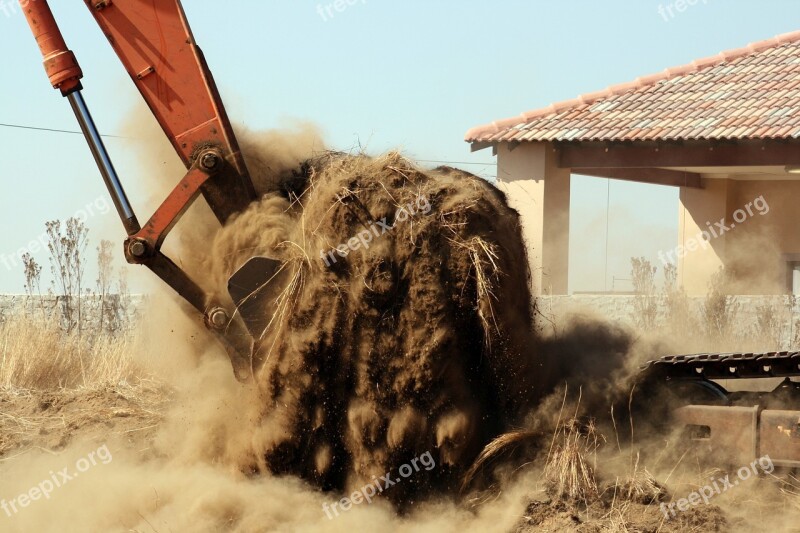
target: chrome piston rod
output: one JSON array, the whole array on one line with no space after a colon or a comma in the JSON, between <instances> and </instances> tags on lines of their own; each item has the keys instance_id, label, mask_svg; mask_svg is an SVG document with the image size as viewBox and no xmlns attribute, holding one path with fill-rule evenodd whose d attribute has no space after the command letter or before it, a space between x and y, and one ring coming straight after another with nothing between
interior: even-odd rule
<instances>
[{"instance_id":1,"label":"chrome piston rod","mask_svg":"<svg viewBox=\"0 0 800 533\"><path fill-rule=\"evenodd\" d=\"M141 228L127 197L106 148L80 91L74 91L67 96L73 110L99 169L121 220L128 235L132 235L138 232Z\"/></svg>"}]
</instances>

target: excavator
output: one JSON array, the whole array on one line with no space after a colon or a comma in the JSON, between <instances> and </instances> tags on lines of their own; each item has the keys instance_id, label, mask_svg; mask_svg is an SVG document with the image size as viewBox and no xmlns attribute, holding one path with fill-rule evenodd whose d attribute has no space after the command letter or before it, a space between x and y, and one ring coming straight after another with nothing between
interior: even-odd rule
<instances>
[{"instance_id":1,"label":"excavator","mask_svg":"<svg viewBox=\"0 0 800 533\"><path fill-rule=\"evenodd\" d=\"M88 144L127 235L123 252L129 263L147 267L169 286L202 316L206 327L215 334L228 353L237 379L247 382L253 375L253 330L259 319L246 311L256 309L262 295L259 289L266 286L279 267L279 262L263 257L254 258L232 276L229 284L230 302L217 301L161 250L165 239L193 202L202 196L221 224L248 206L257 196L218 90L203 54L195 41L180 0L85 0L87 6L188 171L143 226L139 223L82 93L82 70L74 53L68 48L47 0L22 0L20 4L43 57L44 68L51 84L68 100Z\"/></svg>"},{"instance_id":2,"label":"excavator","mask_svg":"<svg viewBox=\"0 0 800 533\"><path fill-rule=\"evenodd\" d=\"M188 171L143 226L138 221L82 95L82 72L75 55L67 46L46 0L21 0L22 8L44 59L44 68L52 86L68 99L92 153L127 234L123 249L128 262L149 268L197 311L228 352L237 379L250 381L259 362L252 359L260 325L258 311L267 299L266 289L280 268L279 262L262 256L251 259L229 279L230 302L219 302L161 251L164 240L192 203L202 196L222 225L256 199L256 193L209 67L193 36L180 0L84 0L90 11ZM638 384L646 400L655 401L655 390L667 389L672 422L691 430L693 440L726 453L734 464L747 465L754 459L768 454L776 466L800 468L800 388L791 378L800 376L800 352L779 352L760 354L708 354L668 356L643 366ZM772 392L730 392L720 385L728 380L750 380L765 378L786 378Z\"/></svg>"}]
</instances>

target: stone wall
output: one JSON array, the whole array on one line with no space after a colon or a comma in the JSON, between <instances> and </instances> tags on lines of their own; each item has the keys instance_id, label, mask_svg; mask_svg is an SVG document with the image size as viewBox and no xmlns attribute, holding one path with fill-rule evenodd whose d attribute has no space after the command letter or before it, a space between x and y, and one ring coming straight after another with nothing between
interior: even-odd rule
<instances>
[{"instance_id":1,"label":"stone wall","mask_svg":"<svg viewBox=\"0 0 800 533\"><path fill-rule=\"evenodd\" d=\"M24 295L0 295L0 322L4 322L13 316L20 316L25 314L35 317L44 316L48 318L61 317L62 297L51 296L31 297ZM145 301L145 297L141 295L127 295L120 301L120 295L108 295L106 302L106 310L112 308L114 303L121 313L117 318L121 323L133 324L137 319ZM101 299L96 296L84 296L81 300L81 313L82 329L94 329L99 326L100 318ZM106 325L109 319L107 311L103 320Z\"/></svg>"},{"instance_id":2,"label":"stone wall","mask_svg":"<svg viewBox=\"0 0 800 533\"><path fill-rule=\"evenodd\" d=\"M783 349L789 349L799 337L797 333L800 329L800 298L789 296L733 296L730 301L738 305L732 329L747 337L757 335L767 313L767 309L771 309L777 322ZM588 311L604 317L610 321L635 327L635 295L588 295L544 296L536 298L538 309L545 317L558 323L566 314L582 311ZM701 324L705 297L688 297L690 315L689 319ZM658 316L657 323L663 322L667 312L664 298L658 297Z\"/></svg>"},{"instance_id":3,"label":"stone wall","mask_svg":"<svg viewBox=\"0 0 800 533\"><path fill-rule=\"evenodd\" d=\"M630 326L635 326L635 295L574 295L568 296L537 296L536 303L540 313L545 317L558 323L568 314L576 312L587 311L601 316L610 321ZM798 337L797 333L800 329L800 298L788 296L734 296L731 300L738 304L734 329L746 333L755 331L759 326L759 317L763 320L764 308L771 307L782 324L780 333L784 349L788 349ZM48 296L32 299L24 295L0 295L0 322L4 321L16 314L38 312L43 309L50 316L59 309L59 298ZM84 297L83 304L85 310L83 314L85 327L89 328L98 326L100 300L95 297ZM126 308L128 324L135 322L146 301L146 297L141 295L132 295ZM689 297L689 305L693 318L699 322L705 298L699 297ZM658 298L659 320L663 320L667 310L663 298Z\"/></svg>"}]
</instances>

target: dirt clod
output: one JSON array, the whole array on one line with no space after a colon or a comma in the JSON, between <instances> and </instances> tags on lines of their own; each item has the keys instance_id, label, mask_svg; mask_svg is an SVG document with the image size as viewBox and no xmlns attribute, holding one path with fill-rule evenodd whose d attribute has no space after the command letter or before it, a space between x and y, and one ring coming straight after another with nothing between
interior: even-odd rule
<instances>
[{"instance_id":1,"label":"dirt clod","mask_svg":"<svg viewBox=\"0 0 800 533\"><path fill-rule=\"evenodd\" d=\"M296 474L324 488L359 487L429 451L436 460L436 468L420 471L385 495L396 502L433 489L451 490L487 443L514 425L544 392L538 384L547 382L544 367L533 352L528 265L517 213L509 208L502 193L480 178L448 167L424 172L396 153L377 158L328 154L305 164L290 192L269 194L220 233L213 254L226 260L213 268L220 284L256 252L283 261L283 284L264 312L268 317L257 351L264 364L258 376L263 396L262 426L257 432L255 453L259 467L276 473Z\"/></svg>"}]
</instances>

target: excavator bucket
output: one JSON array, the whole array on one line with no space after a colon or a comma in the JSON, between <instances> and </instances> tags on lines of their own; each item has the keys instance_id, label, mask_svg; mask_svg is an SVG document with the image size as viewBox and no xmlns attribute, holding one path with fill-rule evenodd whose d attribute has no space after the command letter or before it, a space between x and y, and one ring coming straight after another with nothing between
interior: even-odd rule
<instances>
[{"instance_id":1,"label":"excavator bucket","mask_svg":"<svg viewBox=\"0 0 800 533\"><path fill-rule=\"evenodd\" d=\"M276 308L275 304L285 286L287 271L285 264L279 261L264 257L254 257L247 262L229 279L228 290L238 312L244 321L253 338L257 341L261 339L271 320L269 310Z\"/></svg>"}]
</instances>

